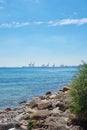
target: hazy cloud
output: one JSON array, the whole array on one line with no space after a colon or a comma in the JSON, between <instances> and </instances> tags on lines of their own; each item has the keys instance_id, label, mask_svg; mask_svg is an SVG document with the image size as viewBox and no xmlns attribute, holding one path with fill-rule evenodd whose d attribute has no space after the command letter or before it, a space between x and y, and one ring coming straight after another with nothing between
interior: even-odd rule
<instances>
[{"instance_id":1,"label":"hazy cloud","mask_svg":"<svg viewBox=\"0 0 87 130\"><path fill-rule=\"evenodd\" d=\"M54 26L64 26L68 25L66 26L71 25L80 25L78 26L82 25L87 24L87 18L84 18L80 19L64 19L56 21L51 21L53 20L46 22L42 21L28 22L19 22L5 23L0 24L0 28L15 28L27 26L34 25L40 25L38 26L43 25L52 26L56 27Z\"/></svg>"},{"instance_id":2,"label":"hazy cloud","mask_svg":"<svg viewBox=\"0 0 87 130\"><path fill-rule=\"evenodd\" d=\"M39 0L25 0L23 1L35 3L39 3Z\"/></svg>"},{"instance_id":3,"label":"hazy cloud","mask_svg":"<svg viewBox=\"0 0 87 130\"><path fill-rule=\"evenodd\" d=\"M27 22L18 23L20 22L14 22L12 23L6 23L0 24L0 28L15 28L27 26L31 23Z\"/></svg>"},{"instance_id":4,"label":"hazy cloud","mask_svg":"<svg viewBox=\"0 0 87 130\"><path fill-rule=\"evenodd\" d=\"M55 22L51 20L50 22L49 20L47 24L50 25L54 23Z\"/></svg>"},{"instance_id":5,"label":"hazy cloud","mask_svg":"<svg viewBox=\"0 0 87 130\"><path fill-rule=\"evenodd\" d=\"M36 25L40 25L45 23L42 21L37 21L33 23Z\"/></svg>"}]
</instances>

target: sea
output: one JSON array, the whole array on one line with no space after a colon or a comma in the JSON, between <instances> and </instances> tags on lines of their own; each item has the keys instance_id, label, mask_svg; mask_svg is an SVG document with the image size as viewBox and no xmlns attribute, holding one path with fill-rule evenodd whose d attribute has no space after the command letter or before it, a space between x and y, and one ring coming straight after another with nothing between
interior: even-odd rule
<instances>
[{"instance_id":1,"label":"sea","mask_svg":"<svg viewBox=\"0 0 87 130\"><path fill-rule=\"evenodd\" d=\"M0 109L8 107L17 107L20 102L26 100L28 103L31 99L32 100L33 97L38 96L44 95L47 91L56 92L63 88L63 86L68 85L69 85L71 81L76 74L78 70L78 67L50 67L46 68L36 67L31 68L27 67L21 67L17 68L18 67L14 68L0 68Z\"/></svg>"}]
</instances>

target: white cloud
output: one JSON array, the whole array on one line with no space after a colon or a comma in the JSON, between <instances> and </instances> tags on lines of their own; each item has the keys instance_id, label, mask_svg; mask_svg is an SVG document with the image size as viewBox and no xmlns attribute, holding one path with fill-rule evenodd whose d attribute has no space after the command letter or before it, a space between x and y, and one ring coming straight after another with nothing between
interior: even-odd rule
<instances>
[{"instance_id":1,"label":"white cloud","mask_svg":"<svg viewBox=\"0 0 87 130\"><path fill-rule=\"evenodd\" d=\"M56 27L54 26L64 26L68 25L66 26L71 25L80 25L78 26L82 25L87 24L87 18L84 18L80 19L64 19L56 21L52 21L52 20L47 22L43 21L37 21L33 22L35 21L29 22L19 22L5 23L0 24L0 28L17 28L31 25L37 25L35 26L39 25L37 26L43 25L52 26Z\"/></svg>"},{"instance_id":2,"label":"white cloud","mask_svg":"<svg viewBox=\"0 0 87 130\"><path fill-rule=\"evenodd\" d=\"M79 25L84 24L86 24L87 22L87 18L84 18L79 21Z\"/></svg>"},{"instance_id":3,"label":"white cloud","mask_svg":"<svg viewBox=\"0 0 87 130\"><path fill-rule=\"evenodd\" d=\"M13 22L14 27L21 27L30 25L30 23L28 22L18 23L20 22Z\"/></svg>"},{"instance_id":4,"label":"white cloud","mask_svg":"<svg viewBox=\"0 0 87 130\"><path fill-rule=\"evenodd\" d=\"M64 19L54 22L56 21L52 22L53 23L49 25L53 26L58 26L62 25L60 26L65 25L72 25L70 24L78 25L87 24L87 18L84 18L80 19Z\"/></svg>"},{"instance_id":5,"label":"white cloud","mask_svg":"<svg viewBox=\"0 0 87 130\"><path fill-rule=\"evenodd\" d=\"M15 28L22 27L30 25L30 23L28 22L18 23L20 22L14 22L12 23L6 23L0 24L0 28Z\"/></svg>"}]
</instances>

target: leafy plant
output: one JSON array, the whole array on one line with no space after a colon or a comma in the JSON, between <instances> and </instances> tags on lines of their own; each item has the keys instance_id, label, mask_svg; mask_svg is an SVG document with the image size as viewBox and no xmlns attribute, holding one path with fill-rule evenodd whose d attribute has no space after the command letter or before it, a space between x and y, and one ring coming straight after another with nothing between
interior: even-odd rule
<instances>
[{"instance_id":1,"label":"leafy plant","mask_svg":"<svg viewBox=\"0 0 87 130\"><path fill-rule=\"evenodd\" d=\"M35 120L33 120L29 119L27 128L29 129L27 130L30 130L36 125L37 121Z\"/></svg>"},{"instance_id":2,"label":"leafy plant","mask_svg":"<svg viewBox=\"0 0 87 130\"><path fill-rule=\"evenodd\" d=\"M72 83L70 85L71 88L70 91L71 98L70 109L72 113L76 114L76 116L82 119L87 119L87 64L83 62L83 65L79 70L77 74L72 81Z\"/></svg>"}]
</instances>

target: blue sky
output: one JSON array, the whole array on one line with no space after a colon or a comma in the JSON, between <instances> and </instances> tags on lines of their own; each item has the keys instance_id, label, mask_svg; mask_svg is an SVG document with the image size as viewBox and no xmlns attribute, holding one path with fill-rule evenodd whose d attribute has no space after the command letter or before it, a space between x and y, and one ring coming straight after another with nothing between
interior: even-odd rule
<instances>
[{"instance_id":1,"label":"blue sky","mask_svg":"<svg viewBox=\"0 0 87 130\"><path fill-rule=\"evenodd\" d=\"M87 62L87 0L0 0L0 66L21 66L28 65L30 61L35 63L37 65L45 64L50 63L51 66L54 62L57 65L63 64L68 65L77 65L81 63L81 59Z\"/></svg>"}]
</instances>

